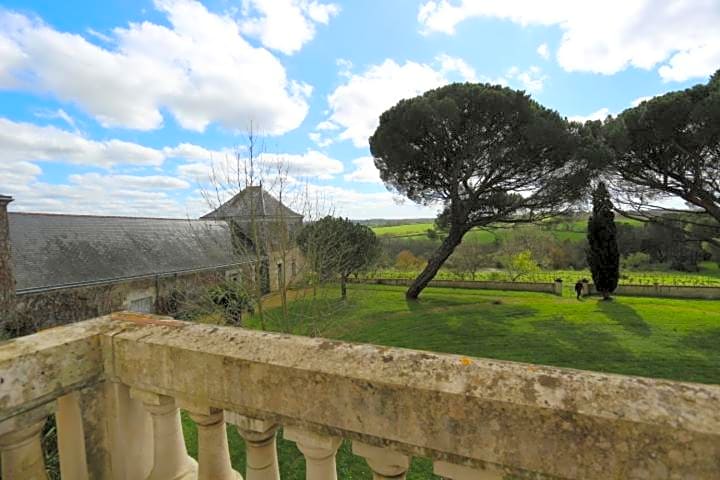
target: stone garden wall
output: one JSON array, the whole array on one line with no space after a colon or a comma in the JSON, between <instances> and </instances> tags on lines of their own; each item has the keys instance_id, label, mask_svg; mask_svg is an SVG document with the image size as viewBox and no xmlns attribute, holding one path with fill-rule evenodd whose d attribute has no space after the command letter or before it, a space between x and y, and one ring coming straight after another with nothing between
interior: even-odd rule
<instances>
[{"instance_id":1,"label":"stone garden wall","mask_svg":"<svg viewBox=\"0 0 720 480\"><path fill-rule=\"evenodd\" d=\"M665 298L676 298L699 299L720 300L720 287L653 285L619 285L613 295L622 296L641 296ZM433 287L441 287L471 289L509 291L520 291L550 293L562 296L562 283L509 282L497 281L471 281L449 280L432 280L428 286ZM412 283L412 279L396 279L378 278L376 279L350 279L351 283L373 284L401 286L408 286ZM586 284L585 295L598 295L593 284ZM568 284L569 288L574 285Z\"/></svg>"},{"instance_id":2,"label":"stone garden wall","mask_svg":"<svg viewBox=\"0 0 720 480\"><path fill-rule=\"evenodd\" d=\"M658 284L654 285L619 285L614 293L615 295L626 296L642 296L668 298L705 299L716 300L720 299L720 287L684 286L679 286L661 285ZM590 295L596 295L597 293L592 283L590 286Z\"/></svg>"},{"instance_id":3,"label":"stone garden wall","mask_svg":"<svg viewBox=\"0 0 720 480\"><path fill-rule=\"evenodd\" d=\"M491 281L471 281L449 280L432 280L429 284L430 287L441 287L471 289L488 290L513 291L520 291L549 293L558 295L562 295L562 283L556 283L515 282ZM382 285L409 286L412 283L413 279L380 279L350 279L351 283L377 284Z\"/></svg>"}]
</instances>

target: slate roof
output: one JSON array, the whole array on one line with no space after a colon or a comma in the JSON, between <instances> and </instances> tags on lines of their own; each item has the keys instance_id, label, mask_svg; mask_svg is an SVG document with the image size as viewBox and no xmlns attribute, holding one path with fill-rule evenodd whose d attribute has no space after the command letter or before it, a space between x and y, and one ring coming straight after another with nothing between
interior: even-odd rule
<instances>
[{"instance_id":1,"label":"slate roof","mask_svg":"<svg viewBox=\"0 0 720 480\"><path fill-rule=\"evenodd\" d=\"M241 191L215 210L200 218L205 219L251 218L255 215L255 219L270 218L302 219L302 215L295 212L283 204L261 187L259 186L250 186Z\"/></svg>"},{"instance_id":2,"label":"slate roof","mask_svg":"<svg viewBox=\"0 0 720 480\"><path fill-rule=\"evenodd\" d=\"M214 268L243 262L233 254L230 232L227 224L222 221L67 215L9 212L10 239L18 291L52 288L118 280L153 275Z\"/></svg>"}]
</instances>

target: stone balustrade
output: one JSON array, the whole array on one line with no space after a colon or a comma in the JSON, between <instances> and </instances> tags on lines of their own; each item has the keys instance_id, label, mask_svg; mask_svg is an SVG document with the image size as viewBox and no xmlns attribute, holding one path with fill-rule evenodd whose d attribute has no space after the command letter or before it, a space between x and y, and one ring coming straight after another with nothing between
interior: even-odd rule
<instances>
[{"instance_id":1,"label":"stone balustrade","mask_svg":"<svg viewBox=\"0 0 720 480\"><path fill-rule=\"evenodd\" d=\"M436 475L453 480L518 478L609 479L716 479L720 477L720 387L623 376L325 340L182 322L166 318L123 313L48 330L0 344L0 448L3 479L46 479L39 440L44 419L55 412L61 473L65 480L217 479L279 480L275 433L281 428L285 439L295 442L305 459L308 480L336 479L335 456L342 441L352 441L352 452L366 460L375 479L403 479L414 456L431 457ZM236 472L231 467L225 425L232 424L246 441L247 472ZM198 425L198 462L187 455L180 422L181 409Z\"/></svg>"}]
</instances>

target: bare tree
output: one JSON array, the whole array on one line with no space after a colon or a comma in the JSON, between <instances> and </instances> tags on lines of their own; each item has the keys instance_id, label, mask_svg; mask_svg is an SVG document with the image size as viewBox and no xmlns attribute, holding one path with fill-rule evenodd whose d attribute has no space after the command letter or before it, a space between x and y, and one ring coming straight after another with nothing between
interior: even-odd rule
<instances>
[{"instance_id":1,"label":"bare tree","mask_svg":"<svg viewBox=\"0 0 720 480\"><path fill-rule=\"evenodd\" d=\"M313 281L311 270L302 259L295 240L304 220L311 222L334 212L332 202L325 196L313 189L308 181L294 177L289 161L280 155L268 153L264 138L250 125L244 145L237 147L233 155L211 163L207 180L199 181L202 198L212 212L202 218L209 219L222 219L228 222L232 238L233 252L238 264L244 265L240 272L224 283L228 289L245 292L254 308L254 318L258 320L261 329L277 329L288 332L297 331L312 335L318 335L330 322L325 321L332 309L341 308L325 298L321 283ZM206 313L217 307L206 295L199 306L195 301L184 308L214 318L218 313ZM234 292L230 298L238 298Z\"/></svg>"}]
</instances>

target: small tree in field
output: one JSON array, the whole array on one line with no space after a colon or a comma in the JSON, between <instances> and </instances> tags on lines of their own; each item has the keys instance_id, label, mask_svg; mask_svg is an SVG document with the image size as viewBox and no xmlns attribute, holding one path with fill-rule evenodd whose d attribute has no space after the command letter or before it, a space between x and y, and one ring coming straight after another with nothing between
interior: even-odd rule
<instances>
[{"instance_id":1,"label":"small tree in field","mask_svg":"<svg viewBox=\"0 0 720 480\"><path fill-rule=\"evenodd\" d=\"M298 235L297 242L302 252L312 269L315 277L320 281L330 281L339 277L341 288L341 295L343 299L347 297L346 286L348 277L369 267L378 257L380 253L379 242L375 234L370 228L342 218L327 216L316 222L306 225Z\"/></svg>"},{"instance_id":2,"label":"small tree in field","mask_svg":"<svg viewBox=\"0 0 720 480\"><path fill-rule=\"evenodd\" d=\"M616 226L614 220L613 204L605 184L601 182L593 193L593 212L588 221L588 241L589 245L587 253L588 262L596 290L601 293L605 300L609 299L611 293L617 288L619 277L619 254L617 240Z\"/></svg>"},{"instance_id":3,"label":"small tree in field","mask_svg":"<svg viewBox=\"0 0 720 480\"><path fill-rule=\"evenodd\" d=\"M511 281L515 282L516 281L523 276L526 276L530 274L539 272L540 268L534 258L530 250L525 250L523 251L508 257L505 262L505 267L510 277Z\"/></svg>"},{"instance_id":4,"label":"small tree in field","mask_svg":"<svg viewBox=\"0 0 720 480\"><path fill-rule=\"evenodd\" d=\"M395 264L395 268L402 271L413 271L423 267L425 262L422 258L415 255L409 250L406 249L399 252L396 257Z\"/></svg>"},{"instance_id":5,"label":"small tree in field","mask_svg":"<svg viewBox=\"0 0 720 480\"><path fill-rule=\"evenodd\" d=\"M469 241L465 240L455 250L446 263L448 269L462 278L469 276L471 280L475 280L476 273L483 267L490 263L490 254L491 246L484 245L476 241Z\"/></svg>"}]
</instances>

